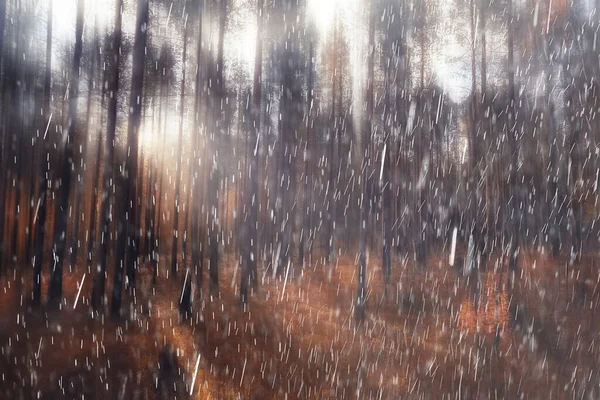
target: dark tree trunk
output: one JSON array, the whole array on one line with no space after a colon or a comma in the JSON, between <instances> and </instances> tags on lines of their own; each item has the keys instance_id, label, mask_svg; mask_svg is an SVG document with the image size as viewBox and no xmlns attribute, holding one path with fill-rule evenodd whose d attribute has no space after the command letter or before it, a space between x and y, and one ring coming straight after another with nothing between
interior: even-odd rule
<instances>
[{"instance_id":1,"label":"dark tree trunk","mask_svg":"<svg viewBox=\"0 0 600 400\"><path fill-rule=\"evenodd\" d=\"M59 186L55 219L55 226L53 250L55 258L50 280L49 291L49 303L57 305L62 301L62 274L66 243L66 236L68 212L68 205L73 167L73 148L74 144L77 113L77 105L79 94L79 85L80 69L83 47L84 0L78 0L77 5L76 35L69 98L69 109L68 130L61 167L61 181Z\"/></svg>"},{"instance_id":2,"label":"dark tree trunk","mask_svg":"<svg viewBox=\"0 0 600 400\"><path fill-rule=\"evenodd\" d=\"M0 107L0 167L7 173L0 178L0 275L3 271L3 264L5 259L4 246L4 234L6 222L6 217L5 208L7 195L8 171L5 167L5 160L8 158L5 156L6 148L6 141L7 135L6 128L6 103L4 102ZM4 56L4 35L6 15L6 0L0 0L0 70L4 70L4 64L6 60ZM2 87L6 79L5 75L0 83ZM5 100L4 90L2 90L1 98Z\"/></svg>"},{"instance_id":3,"label":"dark tree trunk","mask_svg":"<svg viewBox=\"0 0 600 400\"><path fill-rule=\"evenodd\" d=\"M107 119L106 142L105 146L101 206L100 218L101 228L98 233L97 241L100 245L99 257L94 276L92 292L92 307L97 310L104 308L104 298L106 274L106 264L109 248L110 235L109 231L112 218L111 206L113 173L115 142L117 118L117 108L120 74L119 68L120 64L120 52L122 37L122 18L123 0L116 1L115 25L111 51L113 56L113 62L109 87L109 99ZM111 314L115 316L119 315L121 290L122 286L123 254L117 254L113 283L113 291L111 307ZM119 226L116 239L118 243L124 241L122 223L118 221ZM100 146L104 145L99 141Z\"/></svg>"},{"instance_id":4,"label":"dark tree trunk","mask_svg":"<svg viewBox=\"0 0 600 400\"><path fill-rule=\"evenodd\" d=\"M94 72L96 51L95 36L93 42L93 48L90 63L90 71L88 79L88 96L86 108L86 121L83 131L85 135L83 146L80 155L80 163L76 168L78 171L78 178L76 184L75 213L74 211L75 221L73 232L73 245L71 256L71 266L76 269L77 263L78 252L80 245L80 223L85 218L81 209L83 203L84 183L84 178L86 167L86 160L89 143L90 133L90 123L93 92ZM90 241L89 237L85 240ZM87 249L87 242L85 247Z\"/></svg>"},{"instance_id":5,"label":"dark tree trunk","mask_svg":"<svg viewBox=\"0 0 600 400\"><path fill-rule=\"evenodd\" d=\"M197 160L200 158L201 139L200 116L200 108L202 96L203 85L201 64L202 66L202 32L203 26L202 22L203 16L203 1L199 0L198 9L198 30L197 57L196 61L197 65L195 85L195 93L194 116L195 114L193 137L194 144L193 149L194 150L190 174L194 176L193 183L191 187L193 191L193 203L188 206L192 214L191 223L192 257L192 267L196 276L196 282L200 288L202 285L202 264L201 249L202 247L200 230L201 210L201 190L203 186L202 174L199 170L199 164Z\"/></svg>"},{"instance_id":6,"label":"dark tree trunk","mask_svg":"<svg viewBox=\"0 0 600 400\"><path fill-rule=\"evenodd\" d=\"M221 116L222 112L221 107L224 103L225 93L223 68L224 64L223 53L225 28L227 12L227 0L220 0L219 5L219 25L218 44L216 64L216 96L212 100L212 109L214 118L213 125L213 151L214 153L210 168L209 183L210 198L209 231L209 273L210 293L217 296L219 289L218 285L219 273L219 243L220 239L219 202L218 194L220 181L220 171L219 162L217 155L218 138L223 127L224 122Z\"/></svg>"},{"instance_id":7,"label":"dark tree trunk","mask_svg":"<svg viewBox=\"0 0 600 400\"><path fill-rule=\"evenodd\" d=\"M21 219L20 216L20 209L22 186L22 173L24 146L25 141L23 131L24 116L25 66L22 57L24 51L26 31L24 24L20 23L23 13L23 6L21 2L17 2L17 11L15 35L16 46L14 66L15 70L12 77L11 90L12 95L10 108L11 112L9 124L10 130L12 151L11 158L13 160L12 181L12 186L14 189L14 196L12 216L12 227L8 231L12 233L10 241L11 249L10 253L11 259L11 264L16 267L18 261L18 243Z\"/></svg>"},{"instance_id":8,"label":"dark tree trunk","mask_svg":"<svg viewBox=\"0 0 600 400\"><path fill-rule=\"evenodd\" d=\"M125 206L126 213L123 218L127 225L127 287L130 291L136 287L135 279L138 266L139 220L139 202L137 186L138 170L138 143L141 118L143 86L145 66L145 57L149 16L149 0L138 0L137 7L136 30L133 49L131 91L130 90L129 107L130 113L128 118L127 151L124 173L125 177L125 187L127 192Z\"/></svg>"},{"instance_id":9,"label":"dark tree trunk","mask_svg":"<svg viewBox=\"0 0 600 400\"><path fill-rule=\"evenodd\" d=\"M46 233L47 201L48 192L50 189L48 184L49 174L49 165L50 161L47 135L50 128L51 120L52 115L50 111L51 89L52 32L53 12L53 0L49 1L47 13L47 32L46 61L44 79L44 95L43 112L47 120L47 122L41 144L38 148L41 154L38 155L41 161L42 169L38 184L39 186L39 198L37 207L37 211L34 215L35 234L34 243L33 266L33 287L32 300L35 305L39 305L41 301L41 278L43 262L45 231Z\"/></svg>"}]
</instances>

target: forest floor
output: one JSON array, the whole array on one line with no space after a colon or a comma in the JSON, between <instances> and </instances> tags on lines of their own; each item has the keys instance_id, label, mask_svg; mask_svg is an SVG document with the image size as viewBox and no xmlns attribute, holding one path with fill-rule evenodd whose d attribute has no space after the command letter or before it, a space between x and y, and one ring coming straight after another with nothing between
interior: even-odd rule
<instances>
[{"instance_id":1,"label":"forest floor","mask_svg":"<svg viewBox=\"0 0 600 400\"><path fill-rule=\"evenodd\" d=\"M248 312L241 310L236 289L239 275L233 256L222 257L219 297L213 298L205 291L195 291L192 316L179 322L178 303L185 272L170 280L161 275L153 289L150 267L140 269L136 297L125 295L123 317L116 319L92 313L90 305L91 275L84 268L65 273L62 310L29 307L27 299L31 290L31 274L10 272L0 279L0 399L110 398L115 399L193 399L396 398L462 398L473 399L526 398L530 399L599 398L600 323L596 315L600 301L598 257L584 254L580 263L570 267L564 258L553 259L536 251L521 251L517 276L510 282L498 259L492 257L479 274L479 286L474 275L463 277L461 268L449 267L447 255L430 255L426 267L416 267L411 259L395 262L388 297L385 296L379 260L371 256L368 265L368 299L365 321L358 325L354 317L356 270L354 259L342 256L335 267L319 264L303 269L287 280L260 272L258 291L252 295ZM48 275L42 280L46 288Z\"/></svg>"}]
</instances>

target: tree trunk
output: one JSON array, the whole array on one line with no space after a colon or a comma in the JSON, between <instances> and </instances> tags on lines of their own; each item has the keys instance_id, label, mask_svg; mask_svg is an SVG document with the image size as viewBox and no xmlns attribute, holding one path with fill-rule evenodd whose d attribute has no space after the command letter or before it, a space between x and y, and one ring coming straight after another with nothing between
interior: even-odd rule
<instances>
[{"instance_id":1,"label":"tree trunk","mask_svg":"<svg viewBox=\"0 0 600 400\"><path fill-rule=\"evenodd\" d=\"M209 233L209 272L210 294L217 295L219 290L218 286L219 270L219 249L220 233L219 208L218 204L219 202L218 194L220 182L220 171L219 162L217 154L218 140L224 122L221 116L222 112L221 107L224 103L225 93L223 68L224 64L223 53L225 28L227 12L227 0L220 0L219 5L219 27L218 44L216 64L216 77L217 85L215 98L212 99L214 121L213 122L213 159L210 167L209 184L210 198L211 196L209 222L210 226Z\"/></svg>"},{"instance_id":2,"label":"tree trunk","mask_svg":"<svg viewBox=\"0 0 600 400\"><path fill-rule=\"evenodd\" d=\"M111 50L113 57L113 62L109 87L109 99L107 120L106 141L104 157L103 179L100 217L101 221L101 228L98 233L97 242L101 244L97 267L95 271L92 292L92 307L97 310L104 308L104 298L106 274L106 264L109 248L110 235L109 231L112 218L111 201L113 189L111 185L113 181L113 166L115 162L114 154L117 118L117 108L120 74L119 68L120 64L122 33L122 18L123 0L117 0L116 4L114 33ZM118 316L120 312L120 301L123 273L124 254L117 254L113 279L113 290L111 308L112 316ZM124 232L121 221L118 221L117 242L124 242Z\"/></svg>"},{"instance_id":3,"label":"tree trunk","mask_svg":"<svg viewBox=\"0 0 600 400\"><path fill-rule=\"evenodd\" d=\"M516 98L514 76L515 72L514 59L514 34L512 4L512 0L508 0L508 22L507 26L508 54L508 90L509 96L508 119L508 140L510 155L509 189L513 198L511 204L511 237L509 251L509 269L511 273L511 279L515 276L518 268L519 232L518 220L519 206L519 202L517 198L517 168L518 156L517 137L515 114Z\"/></svg>"},{"instance_id":4,"label":"tree trunk","mask_svg":"<svg viewBox=\"0 0 600 400\"><path fill-rule=\"evenodd\" d=\"M312 118L313 88L313 51L314 45L312 39L310 39L309 47L308 62L307 99L305 115L306 115L305 135L304 168L303 203L304 214L303 215L303 224L301 236L299 243L299 262L300 266L304 266L306 257L310 265L311 261L312 221L311 215L312 191L311 185L312 183L312 149L311 144L313 117Z\"/></svg>"},{"instance_id":5,"label":"tree trunk","mask_svg":"<svg viewBox=\"0 0 600 400\"><path fill-rule=\"evenodd\" d=\"M393 183L392 178L393 161L391 159L391 149L392 145L389 116L389 111L391 108L390 93L391 87L390 70L392 62L391 57L393 53L393 49L389 48L389 53L385 63L385 83L383 123L384 137L384 148L382 152L381 168L382 172L381 182L382 192L382 269L384 284L384 293L387 298L388 294L389 284L391 273L391 258L392 236L393 210L392 207L392 187Z\"/></svg>"},{"instance_id":6,"label":"tree trunk","mask_svg":"<svg viewBox=\"0 0 600 400\"><path fill-rule=\"evenodd\" d=\"M201 192L204 181L200 178L204 175L199 171L200 167L199 163L196 159L200 160L201 137L200 118L200 106L202 98L203 83L202 76L202 32L203 26L202 22L203 16L203 1L199 0L198 9L198 22L197 65L195 87L195 96L194 113L195 117L193 142L194 140L194 146L193 161L190 172L194 177L192 186L193 190L193 205L189 206L192 213L191 225L192 253L192 265L196 278L197 284L201 289L202 283L202 266L201 247L202 247L200 230L201 210Z\"/></svg>"},{"instance_id":7,"label":"tree trunk","mask_svg":"<svg viewBox=\"0 0 600 400\"><path fill-rule=\"evenodd\" d=\"M53 18L53 0L50 0L48 5L47 14L47 32L46 61L44 79L44 95L43 112L47 121L47 125L43 135L42 144L37 150L41 152L38 156L42 164L42 169L38 184L40 197L38 201L36 216L34 216L35 232L33 262L33 287L32 300L35 305L39 305L41 301L41 278L43 263L44 247L44 243L46 228L47 204L47 198L50 189L48 184L49 174L49 165L50 161L47 134L50 128L52 114L50 110L51 92L52 28Z\"/></svg>"},{"instance_id":8,"label":"tree trunk","mask_svg":"<svg viewBox=\"0 0 600 400\"><path fill-rule=\"evenodd\" d=\"M364 320L366 293L367 245L367 237L369 229L368 222L369 215L368 214L370 199L367 187L369 156L369 146L371 138L373 110L374 96L374 92L373 88L374 84L375 28L375 14L374 5L371 4L369 13L368 44L368 56L367 61L368 67L368 76L365 96L366 106L366 110L363 121L361 146L362 144L363 163L360 176L362 189L362 198L360 204L359 250L358 275L357 295L356 304L356 317L359 322Z\"/></svg>"},{"instance_id":9,"label":"tree trunk","mask_svg":"<svg viewBox=\"0 0 600 400\"><path fill-rule=\"evenodd\" d=\"M64 147L64 151L61 169L61 179L57 201L53 250L55 258L50 280L49 292L49 303L56 305L60 304L62 300L62 276L65 248L68 212L68 204L73 167L73 147L75 139L75 131L77 120L77 105L79 94L79 85L80 69L83 47L84 0L78 0L77 5L76 33L69 98L69 112L67 140Z\"/></svg>"},{"instance_id":10,"label":"tree trunk","mask_svg":"<svg viewBox=\"0 0 600 400\"><path fill-rule=\"evenodd\" d=\"M132 62L132 76L129 103L130 112L128 120L127 150L124 173L127 193L125 205L127 210L122 219L127 223L127 288L131 291L136 287L135 278L138 265L139 221L138 211L139 203L137 183L138 171L138 149L139 129L141 120L142 98L145 64L145 57L147 38L147 31L149 19L149 0L138 0L136 23L136 30L134 42Z\"/></svg>"},{"instance_id":11,"label":"tree trunk","mask_svg":"<svg viewBox=\"0 0 600 400\"><path fill-rule=\"evenodd\" d=\"M86 108L86 122L83 131L85 134L84 142L80 156L80 165L77 167L78 171L78 178L76 184L75 213L74 211L75 223L73 233L73 240L75 243L73 246L71 256L71 265L76 268L78 252L80 245L79 235L81 222L84 217L85 209L81 213L81 207L83 203L84 181L86 166L87 151L89 146L91 110L95 61L96 52L95 37L93 38L93 48L90 63L90 71L88 79L88 96ZM86 240L89 241L88 237Z\"/></svg>"},{"instance_id":12,"label":"tree trunk","mask_svg":"<svg viewBox=\"0 0 600 400\"><path fill-rule=\"evenodd\" d=\"M4 233L6 225L6 217L5 208L7 195L8 177L8 171L5 167L5 160L8 158L5 156L6 148L6 139L8 136L6 130L6 101L0 107L0 168L7 172L4 176L0 177L0 275L3 271L3 264L5 259L4 246ZM0 68L4 69L5 58L4 55L4 35L6 15L6 0L0 0ZM2 86L2 91L1 98L5 99L4 89ZM3 87L3 85L6 80L6 76L0 83Z\"/></svg>"},{"instance_id":13,"label":"tree trunk","mask_svg":"<svg viewBox=\"0 0 600 400\"><path fill-rule=\"evenodd\" d=\"M336 111L337 81L336 77L338 65L337 64L337 43L338 37L337 24L334 20L334 29L332 49L332 63L331 82L332 94L331 105L329 145L329 177L327 187L327 227L325 240L327 245L326 250L327 261L330 266L335 265L336 241L335 242L336 230L335 212L336 204L336 163L335 144L338 128L338 114L342 115L339 110Z\"/></svg>"},{"instance_id":14,"label":"tree trunk","mask_svg":"<svg viewBox=\"0 0 600 400\"><path fill-rule=\"evenodd\" d=\"M258 232L257 228L258 220L258 205L259 201L258 184L259 175L258 166L258 157L261 108L262 78L262 24L263 0L257 0L257 31L254 66L254 73L252 99L252 119L253 125L250 129L248 140L247 155L249 162L248 178L246 182L246 209L248 214L244 222L247 239L243 243L243 256L240 289L240 297L242 304L246 304L248 299L248 287L251 282L256 287L258 281L257 270L258 244Z\"/></svg>"},{"instance_id":15,"label":"tree trunk","mask_svg":"<svg viewBox=\"0 0 600 400\"><path fill-rule=\"evenodd\" d=\"M182 65L182 76L180 98L180 112L178 148L176 162L176 183L173 214L174 216L173 241L171 261L171 275L175 279L178 269L177 252L178 248L179 224L180 190L181 182L183 179L181 158L182 160L183 138L183 129L185 94L186 74L185 67L187 52L187 23L184 29Z\"/></svg>"}]
</instances>

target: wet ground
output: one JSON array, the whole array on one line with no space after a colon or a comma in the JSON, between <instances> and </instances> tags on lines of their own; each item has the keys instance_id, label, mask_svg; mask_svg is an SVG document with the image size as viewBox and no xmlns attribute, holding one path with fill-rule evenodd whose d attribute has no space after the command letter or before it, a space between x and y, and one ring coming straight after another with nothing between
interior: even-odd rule
<instances>
[{"instance_id":1,"label":"wet ground","mask_svg":"<svg viewBox=\"0 0 600 400\"><path fill-rule=\"evenodd\" d=\"M10 272L0 280L0 399L95 399L170 399L375 398L493 399L498 398L599 398L600 391L598 371L600 328L596 314L599 304L597 258L585 254L579 264L570 266L564 258L553 259L536 251L521 252L519 272L512 280L498 258L493 258L476 274L464 276L461 268L449 267L447 255L431 255L426 266L417 267L410 259L396 260L387 298L384 293L379 260L370 257L366 321L358 325L354 318L356 271L353 258L341 258L337 267L318 264L291 273L288 282L261 271L259 290L253 294L247 313L240 308L236 293L239 273L233 257L226 257L222 265L219 297L195 289L191 316L180 321L178 303L185 272L168 279L162 274L153 288L150 267L141 269L136 296L126 296L120 320L92 313L89 303L91 277L84 268L65 274L63 303L60 311L28 306L31 276Z\"/></svg>"}]
</instances>

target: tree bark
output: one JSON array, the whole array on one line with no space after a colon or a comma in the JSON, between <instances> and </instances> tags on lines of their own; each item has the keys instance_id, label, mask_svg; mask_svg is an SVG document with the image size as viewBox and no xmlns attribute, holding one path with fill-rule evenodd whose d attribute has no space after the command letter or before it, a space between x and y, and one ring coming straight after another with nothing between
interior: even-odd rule
<instances>
[{"instance_id":1,"label":"tree bark","mask_svg":"<svg viewBox=\"0 0 600 400\"><path fill-rule=\"evenodd\" d=\"M117 106L120 76L120 65L122 34L122 22L123 0L117 0L116 3L114 35L112 39L112 48L113 62L109 88L109 99L107 119L106 142L105 146L101 206L101 228L98 233L97 242L101 244L97 266L95 271L92 292L92 307L97 310L104 308L104 298L106 274L106 262L109 249L110 235L109 231L113 213L111 209L111 200L114 187L110 185L113 180L113 166L115 162L115 147L117 116ZM114 317L120 314L120 301L124 258L124 254L117 254L113 279L113 290L111 304L111 313ZM118 223L116 242L124 242L124 229L120 220Z\"/></svg>"},{"instance_id":2,"label":"tree bark","mask_svg":"<svg viewBox=\"0 0 600 400\"><path fill-rule=\"evenodd\" d=\"M360 204L359 250L358 277L356 307L356 318L360 323L364 320L366 294L367 244L367 237L369 229L368 222L369 215L368 214L370 199L369 193L367 187L369 156L369 146L371 138L373 110L374 96L374 65L375 45L374 41L375 35L375 14L374 5L371 4L369 12L368 44L369 42L367 63L368 75L365 97L366 105L366 110L363 118L362 137L361 144L363 156L363 161L360 174L362 193L362 198Z\"/></svg>"},{"instance_id":3,"label":"tree bark","mask_svg":"<svg viewBox=\"0 0 600 400\"><path fill-rule=\"evenodd\" d=\"M243 243L243 256L240 289L240 297L242 304L246 304L248 300L248 287L251 283L256 287L258 280L257 273L258 241L258 205L259 201L258 184L259 173L258 168L258 157L261 108L262 78L262 26L263 0L257 0L257 30L254 67L254 73L252 99L252 119L253 125L250 129L247 150L247 156L249 163L248 178L246 182L246 214L244 225L247 238Z\"/></svg>"},{"instance_id":4,"label":"tree bark","mask_svg":"<svg viewBox=\"0 0 600 400\"><path fill-rule=\"evenodd\" d=\"M126 198L126 212L123 219L127 224L127 289L131 291L136 287L135 278L138 265L139 221L138 210L139 201L137 188L138 166L138 154L139 130L141 119L142 99L145 65L145 56L149 15L149 0L138 0L137 6L136 29L133 51L132 64L132 75L129 105L130 114L128 119L127 150L124 173L127 193Z\"/></svg>"},{"instance_id":5,"label":"tree bark","mask_svg":"<svg viewBox=\"0 0 600 400\"><path fill-rule=\"evenodd\" d=\"M64 146L64 151L61 169L61 180L58 194L55 221L54 243L53 248L55 262L54 263L51 275L49 289L49 303L56 305L60 304L62 300L62 274L65 250L68 212L68 203L71 184L72 172L74 168L73 161L73 148L75 139L75 135L77 112L77 103L79 95L79 87L80 69L83 46L84 0L78 0L77 5L76 33L69 98L69 112L66 142Z\"/></svg>"},{"instance_id":6,"label":"tree bark","mask_svg":"<svg viewBox=\"0 0 600 400\"><path fill-rule=\"evenodd\" d=\"M174 203L174 209L173 213L174 217L173 240L171 262L171 274L174 279L177 274L178 268L177 253L178 249L179 223L180 191L181 182L183 179L181 158L182 160L183 138L183 127L185 95L186 73L185 66L187 54L187 23L184 29L182 65L182 76L180 94L180 110L179 133L178 148L176 162L176 183Z\"/></svg>"},{"instance_id":7,"label":"tree bark","mask_svg":"<svg viewBox=\"0 0 600 400\"><path fill-rule=\"evenodd\" d=\"M34 243L33 266L33 287L32 300L35 305L39 305L41 301L41 278L43 263L45 231L46 233L47 200L48 192L50 189L48 183L50 167L49 148L47 138L47 134L50 128L52 115L50 110L51 90L52 31L53 15L53 0L49 0L47 12L46 61L44 79L44 93L43 112L47 121L47 125L43 135L42 144L38 149L42 153L37 156L42 160L42 169L38 184L40 197L38 201L37 211L34 215L35 234Z\"/></svg>"}]
</instances>

